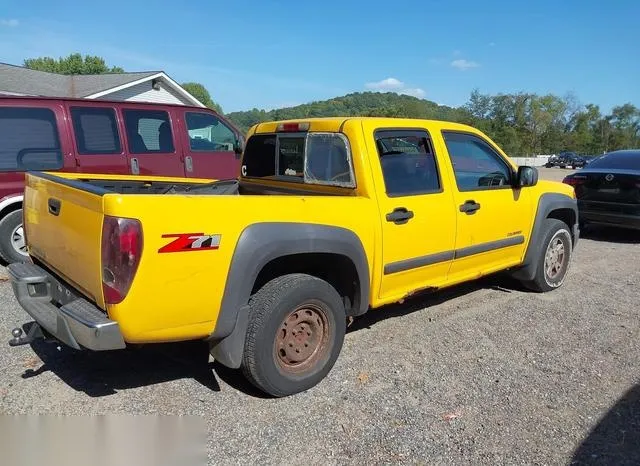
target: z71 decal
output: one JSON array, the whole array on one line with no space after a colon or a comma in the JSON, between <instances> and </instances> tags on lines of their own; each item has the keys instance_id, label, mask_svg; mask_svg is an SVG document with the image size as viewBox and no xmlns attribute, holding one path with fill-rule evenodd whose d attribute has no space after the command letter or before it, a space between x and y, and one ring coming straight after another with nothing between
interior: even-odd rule
<instances>
[{"instance_id":1,"label":"z71 decal","mask_svg":"<svg viewBox=\"0 0 640 466\"><path fill-rule=\"evenodd\" d=\"M159 253L181 252L194 251L210 250L219 248L221 238L221 234L207 235L200 233L187 233L183 234L166 234L161 236L164 238L177 238L175 239L158 250Z\"/></svg>"}]
</instances>

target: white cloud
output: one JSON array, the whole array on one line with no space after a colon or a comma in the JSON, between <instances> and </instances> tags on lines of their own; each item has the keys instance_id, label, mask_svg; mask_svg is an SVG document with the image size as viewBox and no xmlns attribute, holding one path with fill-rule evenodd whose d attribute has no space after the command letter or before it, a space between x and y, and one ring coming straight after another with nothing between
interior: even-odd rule
<instances>
[{"instance_id":1,"label":"white cloud","mask_svg":"<svg viewBox=\"0 0 640 466\"><path fill-rule=\"evenodd\" d=\"M397 91L399 92L397 93L407 95L419 98L423 98L426 96L426 92L423 89L419 88L408 88Z\"/></svg>"},{"instance_id":2,"label":"white cloud","mask_svg":"<svg viewBox=\"0 0 640 466\"><path fill-rule=\"evenodd\" d=\"M381 91L385 91L398 90L404 88L404 83L396 78L390 77L377 82L366 83L365 86L368 89Z\"/></svg>"},{"instance_id":3,"label":"white cloud","mask_svg":"<svg viewBox=\"0 0 640 466\"><path fill-rule=\"evenodd\" d=\"M423 98L426 96L426 92L420 88L415 88L407 87L405 83L394 77L390 77L377 82L370 82L365 84L365 88L371 90L379 92L394 92L419 98Z\"/></svg>"},{"instance_id":4,"label":"white cloud","mask_svg":"<svg viewBox=\"0 0 640 466\"><path fill-rule=\"evenodd\" d=\"M9 27L16 27L19 25L19 21L16 19L0 19L0 26Z\"/></svg>"},{"instance_id":5,"label":"white cloud","mask_svg":"<svg viewBox=\"0 0 640 466\"><path fill-rule=\"evenodd\" d=\"M464 59L458 59L453 61L452 61L450 65L455 68L461 71L465 71L469 69L476 68L480 66L478 63Z\"/></svg>"}]
</instances>

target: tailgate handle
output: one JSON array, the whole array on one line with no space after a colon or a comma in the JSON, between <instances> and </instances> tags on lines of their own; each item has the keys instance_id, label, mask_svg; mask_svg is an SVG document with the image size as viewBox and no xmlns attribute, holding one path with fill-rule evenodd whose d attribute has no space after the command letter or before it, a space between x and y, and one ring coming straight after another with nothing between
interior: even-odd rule
<instances>
[{"instance_id":1,"label":"tailgate handle","mask_svg":"<svg viewBox=\"0 0 640 466\"><path fill-rule=\"evenodd\" d=\"M61 201L57 199L53 198L49 198L48 203L48 209L49 213L55 216L58 216L60 212L61 206Z\"/></svg>"}]
</instances>

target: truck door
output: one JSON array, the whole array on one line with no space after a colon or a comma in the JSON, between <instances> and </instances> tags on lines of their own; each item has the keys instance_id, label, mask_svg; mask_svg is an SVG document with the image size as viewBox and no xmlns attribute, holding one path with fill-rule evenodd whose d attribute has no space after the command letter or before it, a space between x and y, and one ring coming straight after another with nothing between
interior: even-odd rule
<instances>
[{"instance_id":1,"label":"truck door","mask_svg":"<svg viewBox=\"0 0 640 466\"><path fill-rule=\"evenodd\" d=\"M175 135L175 122L168 110L150 106L146 107L137 106L133 107L122 106L122 113L126 131L128 154L128 159L131 174L181 177L185 176L184 164Z\"/></svg>"},{"instance_id":2,"label":"truck door","mask_svg":"<svg viewBox=\"0 0 640 466\"><path fill-rule=\"evenodd\" d=\"M447 166L455 181L455 204L457 220L456 249L456 256L451 268L450 275L451 280L462 280L486 274L519 263L522 259L530 230L533 215L529 191L513 188L512 183L516 174L512 167L487 140L478 135L447 130L443 132L444 144L448 155Z\"/></svg>"},{"instance_id":3,"label":"truck door","mask_svg":"<svg viewBox=\"0 0 640 466\"><path fill-rule=\"evenodd\" d=\"M236 178L240 176L240 155L234 149L237 140L240 136L220 118L212 112L205 110L199 111L192 109L185 110L181 123L185 126L181 131L182 141L181 148L184 154L186 177L217 179L225 179Z\"/></svg>"},{"instance_id":4,"label":"truck door","mask_svg":"<svg viewBox=\"0 0 640 466\"><path fill-rule=\"evenodd\" d=\"M376 130L372 127L367 130L365 122L365 133L373 134L369 154L378 154L378 163L375 157L371 158L375 180L383 180L383 186L376 187L382 223L382 246L383 275L379 295L382 300L399 299L414 291L439 285L445 281L452 261L455 242L456 216L451 190L443 180L441 164L433 149L430 135L425 128Z\"/></svg>"}]
</instances>

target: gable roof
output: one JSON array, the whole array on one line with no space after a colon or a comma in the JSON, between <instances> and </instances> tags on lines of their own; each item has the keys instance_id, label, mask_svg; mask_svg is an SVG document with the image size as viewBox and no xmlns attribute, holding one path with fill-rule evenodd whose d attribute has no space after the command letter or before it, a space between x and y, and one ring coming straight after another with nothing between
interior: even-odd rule
<instances>
[{"instance_id":1,"label":"gable roof","mask_svg":"<svg viewBox=\"0 0 640 466\"><path fill-rule=\"evenodd\" d=\"M165 82L170 84L180 94L195 105L203 106L201 103L174 81L161 71L132 72L124 73L111 73L91 75L65 75L29 69L24 67L0 63L0 94L15 95L26 95L71 98L98 97L143 81L147 78L160 78Z\"/></svg>"},{"instance_id":2,"label":"gable roof","mask_svg":"<svg viewBox=\"0 0 640 466\"><path fill-rule=\"evenodd\" d=\"M131 73L105 74L95 75L71 75L71 82L73 97L84 97L119 86L137 81L143 78L153 76L158 74L158 72L133 72Z\"/></svg>"}]
</instances>

